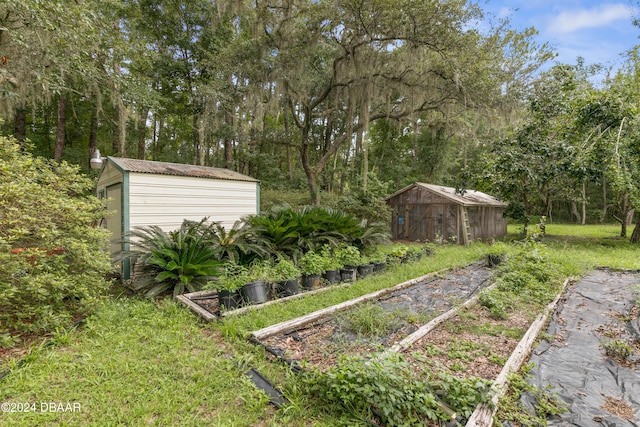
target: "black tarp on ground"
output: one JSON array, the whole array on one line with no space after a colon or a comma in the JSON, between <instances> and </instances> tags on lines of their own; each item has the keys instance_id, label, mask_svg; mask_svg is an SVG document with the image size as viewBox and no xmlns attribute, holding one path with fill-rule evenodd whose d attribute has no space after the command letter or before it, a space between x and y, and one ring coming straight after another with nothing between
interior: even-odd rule
<instances>
[{"instance_id":1,"label":"black tarp on ground","mask_svg":"<svg viewBox=\"0 0 640 427\"><path fill-rule=\"evenodd\" d=\"M581 426L640 427L640 362L638 352L640 341L636 303L640 282L640 275L628 273L597 270L569 288L563 301L558 307L547 331L556 338L551 343L544 341L533 350L530 361L535 364L532 381L540 388L550 385L553 389L568 406L568 412L548 421L549 426ZM623 364L607 356L602 343L621 340L636 346L633 355ZM607 400L617 402L633 414L625 419L611 413L616 411L605 405Z\"/></svg>"}]
</instances>

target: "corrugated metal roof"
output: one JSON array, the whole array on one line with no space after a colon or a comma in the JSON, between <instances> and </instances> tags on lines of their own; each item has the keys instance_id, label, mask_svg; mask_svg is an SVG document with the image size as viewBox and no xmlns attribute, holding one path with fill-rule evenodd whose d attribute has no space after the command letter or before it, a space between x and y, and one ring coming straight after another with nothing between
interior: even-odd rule
<instances>
[{"instance_id":1,"label":"corrugated metal roof","mask_svg":"<svg viewBox=\"0 0 640 427\"><path fill-rule=\"evenodd\" d=\"M494 197L482 192L473 190L464 190L464 194L462 195L456 192L455 188L418 182L417 182L402 189L387 197L386 201L393 197L417 186L424 188L463 206L477 206L481 205L488 206L497 206L506 207L508 204Z\"/></svg>"},{"instance_id":2,"label":"corrugated metal roof","mask_svg":"<svg viewBox=\"0 0 640 427\"><path fill-rule=\"evenodd\" d=\"M227 180L257 182L258 180L243 174L228 169L212 167L193 165L153 161L125 158L108 157L108 161L112 161L116 165L123 170L131 172L180 176Z\"/></svg>"}]
</instances>

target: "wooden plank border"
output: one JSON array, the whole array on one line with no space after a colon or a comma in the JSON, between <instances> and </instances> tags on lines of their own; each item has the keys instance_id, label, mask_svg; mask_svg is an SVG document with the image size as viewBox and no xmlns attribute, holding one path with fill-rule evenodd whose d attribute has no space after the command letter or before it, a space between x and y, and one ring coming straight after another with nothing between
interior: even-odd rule
<instances>
[{"instance_id":1,"label":"wooden plank border","mask_svg":"<svg viewBox=\"0 0 640 427\"><path fill-rule=\"evenodd\" d=\"M408 336L398 343L391 347L388 351L398 352L402 352L406 350L442 323L452 318L457 314L459 310L472 305L476 303L480 296L479 291L478 293L463 303L455 307L433 319ZM497 285L493 284L482 290L489 290L495 287Z\"/></svg>"},{"instance_id":2,"label":"wooden plank border","mask_svg":"<svg viewBox=\"0 0 640 427\"><path fill-rule=\"evenodd\" d=\"M190 300L187 295L193 296L193 294L186 294L184 295L180 295L176 296L176 299L184 304L196 314L203 318L204 320L209 321L216 320L217 316L204 309L197 304ZM197 292L198 296L204 296L203 292L212 292L210 291L200 291L202 292Z\"/></svg>"},{"instance_id":3,"label":"wooden plank border","mask_svg":"<svg viewBox=\"0 0 640 427\"><path fill-rule=\"evenodd\" d=\"M569 278L564 281L561 290L555 299L546 307L545 311L536 318L520 341L516 348L494 382L494 388L496 392L489 404L482 404L478 406L468 420L465 427L491 427L493 424L493 418L498 407L498 402L503 396L507 389L508 377L512 372L517 372L528 357L531 351L533 344L546 324L549 316L555 309L558 303L564 294L566 288L573 279Z\"/></svg>"},{"instance_id":4,"label":"wooden plank border","mask_svg":"<svg viewBox=\"0 0 640 427\"><path fill-rule=\"evenodd\" d=\"M358 304L368 301L376 299L387 294L401 290L419 283L428 280L441 274L456 270L458 268L449 268L439 271L430 273L401 283L390 288L386 288L345 302L316 311L300 317L283 322L252 332L252 336L258 340L262 340L277 334L286 332L300 327L329 315L346 309Z\"/></svg>"}]
</instances>

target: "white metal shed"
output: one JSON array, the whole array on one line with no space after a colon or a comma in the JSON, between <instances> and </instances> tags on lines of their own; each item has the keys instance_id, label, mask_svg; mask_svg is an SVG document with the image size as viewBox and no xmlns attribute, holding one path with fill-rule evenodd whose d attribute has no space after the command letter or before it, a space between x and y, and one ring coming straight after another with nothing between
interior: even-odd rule
<instances>
[{"instance_id":1,"label":"white metal shed","mask_svg":"<svg viewBox=\"0 0 640 427\"><path fill-rule=\"evenodd\" d=\"M107 157L105 165L99 175L97 185L97 195L101 198L108 198L108 210L113 213L106 218L104 226L112 232L112 252L121 251L121 238L138 226L156 225L167 231L178 229L185 219L197 221L209 216L210 221L216 221L228 229L239 219L245 216L258 213L260 204L260 188L259 181L248 176L226 169L202 166L112 157ZM121 265L123 278L129 279L129 264Z\"/></svg>"}]
</instances>

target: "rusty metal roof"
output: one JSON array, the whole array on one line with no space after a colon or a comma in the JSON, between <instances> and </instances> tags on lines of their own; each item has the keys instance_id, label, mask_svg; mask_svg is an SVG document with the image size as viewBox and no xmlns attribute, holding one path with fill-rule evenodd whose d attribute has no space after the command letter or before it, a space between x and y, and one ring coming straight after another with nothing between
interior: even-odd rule
<instances>
[{"instance_id":1,"label":"rusty metal roof","mask_svg":"<svg viewBox=\"0 0 640 427\"><path fill-rule=\"evenodd\" d=\"M228 169L204 166L152 161L126 158L108 157L108 161L113 162L119 169L130 172L154 174L168 175L214 179L240 181L257 182L258 180L243 174Z\"/></svg>"},{"instance_id":2,"label":"rusty metal roof","mask_svg":"<svg viewBox=\"0 0 640 427\"><path fill-rule=\"evenodd\" d=\"M473 190L464 190L464 194L457 193L455 188L438 185L416 182L394 193L384 200L388 200L406 191L415 187L420 187L428 190L463 206L491 206L506 207L508 204L494 197L482 192Z\"/></svg>"}]
</instances>

